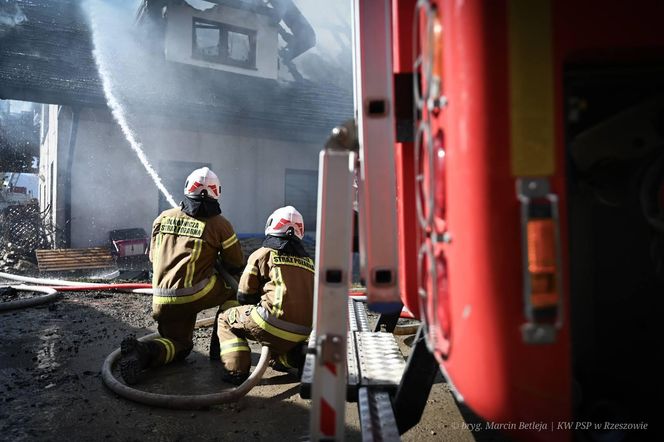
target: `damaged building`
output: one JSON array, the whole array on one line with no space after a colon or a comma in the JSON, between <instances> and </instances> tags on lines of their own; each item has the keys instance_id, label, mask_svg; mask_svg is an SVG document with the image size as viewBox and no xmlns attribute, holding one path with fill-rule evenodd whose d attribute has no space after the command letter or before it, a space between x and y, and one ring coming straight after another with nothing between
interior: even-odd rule
<instances>
[{"instance_id":1,"label":"damaged building","mask_svg":"<svg viewBox=\"0 0 664 442\"><path fill-rule=\"evenodd\" d=\"M331 128L352 116L352 92L347 88L308 79L298 71L296 59L316 44L316 35L308 20L291 0L265 1L217 0L200 9L185 1L145 0L128 15L106 4L107 10L87 12L79 2L66 0L60 2L34 1L23 6L24 21L2 36L0 52L0 97L45 103L41 108L39 200L42 208L50 207L53 224L58 227L57 243L75 248L106 245L110 230L148 228L157 214L170 206L128 144L125 131L130 130L169 193L179 202L185 177L195 168L208 166L218 174L222 184L221 209L240 235L261 235L266 216L277 207L292 203L303 213L309 234L313 234L316 218L318 152ZM109 84L129 125L122 129L107 104Z\"/></svg>"}]
</instances>

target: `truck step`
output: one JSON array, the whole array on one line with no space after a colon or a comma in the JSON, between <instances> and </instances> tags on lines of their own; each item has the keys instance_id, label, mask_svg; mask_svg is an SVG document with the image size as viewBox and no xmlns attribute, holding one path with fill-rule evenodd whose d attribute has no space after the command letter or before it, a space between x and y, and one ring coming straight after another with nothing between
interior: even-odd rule
<instances>
[{"instance_id":1,"label":"truck step","mask_svg":"<svg viewBox=\"0 0 664 442\"><path fill-rule=\"evenodd\" d=\"M382 391L376 391L362 386L359 391L358 409L362 433L362 442L388 442L401 440L393 411L389 393Z\"/></svg>"},{"instance_id":2,"label":"truck step","mask_svg":"<svg viewBox=\"0 0 664 442\"><path fill-rule=\"evenodd\" d=\"M393 335L389 333L377 332L355 332L354 334L357 351L359 365L360 379L360 384L366 386L377 387L391 391L396 391L400 381L406 365L405 361Z\"/></svg>"},{"instance_id":3,"label":"truck step","mask_svg":"<svg viewBox=\"0 0 664 442\"><path fill-rule=\"evenodd\" d=\"M347 342L347 401L352 402L358 401L358 391L363 386L393 394L398 386L406 364L392 333L370 332L365 306L362 302L349 300L349 330ZM307 354L300 385L300 396L306 399L311 399L311 385L313 381L315 358L314 354ZM310 351L314 351L316 339L313 332L308 343Z\"/></svg>"}]
</instances>

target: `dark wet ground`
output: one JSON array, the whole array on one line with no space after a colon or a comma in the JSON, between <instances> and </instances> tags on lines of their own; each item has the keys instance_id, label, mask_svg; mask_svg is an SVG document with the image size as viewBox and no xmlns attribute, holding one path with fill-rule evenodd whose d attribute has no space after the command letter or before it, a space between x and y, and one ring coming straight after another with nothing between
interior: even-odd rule
<instances>
[{"instance_id":1,"label":"dark wet ground","mask_svg":"<svg viewBox=\"0 0 664 442\"><path fill-rule=\"evenodd\" d=\"M0 441L136 441L307 440L310 402L299 397L299 384L295 375L276 372L268 369L262 381L244 398L236 403L211 407L205 410L170 410L141 405L117 396L103 385L100 372L103 361L128 334L142 336L156 331L156 325L151 316L151 296L130 293L93 292L67 292L55 302L39 306L0 312ZM194 351L185 361L159 370L138 386L147 391L176 394L214 393L229 386L220 380L221 369L218 363L211 363L207 357L211 328L196 330ZM474 440L470 431L455 430L463 420L445 383L440 380L433 386L424 415L418 425L402 436L405 441ZM346 406L346 440L361 440L356 403ZM29 292L0 293L0 303L34 295ZM242 240L246 256L261 243L260 239ZM409 336L398 336L403 355L409 353ZM252 345L254 364L261 349ZM208 311L200 314L198 319L215 313Z\"/></svg>"}]
</instances>

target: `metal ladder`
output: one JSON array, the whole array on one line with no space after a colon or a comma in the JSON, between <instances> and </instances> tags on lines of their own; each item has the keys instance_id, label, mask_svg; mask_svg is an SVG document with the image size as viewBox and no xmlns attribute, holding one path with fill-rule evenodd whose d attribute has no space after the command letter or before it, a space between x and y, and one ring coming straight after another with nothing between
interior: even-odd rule
<instances>
[{"instance_id":1,"label":"metal ladder","mask_svg":"<svg viewBox=\"0 0 664 442\"><path fill-rule=\"evenodd\" d=\"M390 397L395 393L401 379L405 363L392 334L370 332L364 304L349 299L353 208L354 198L353 179L357 176L360 241L361 274L366 286L367 300L371 309L383 313L402 310L397 279L398 255L397 251L396 184L394 155L395 135L393 89L391 25L391 0L364 1L354 0L354 69L356 73L354 87L357 116L357 134L353 123L335 128L320 156L318 199L318 229L317 233L314 329L303 373L301 396L312 399L310 427L310 440L343 440L345 428L345 404L347 400L358 402L364 440L399 440ZM359 166L357 175L355 151L359 149Z\"/></svg>"},{"instance_id":2,"label":"metal ladder","mask_svg":"<svg viewBox=\"0 0 664 442\"><path fill-rule=\"evenodd\" d=\"M398 389L406 364L392 333L371 332L365 306L363 302L348 298L348 331L346 344L346 365L347 371L344 389L338 391L345 392L341 406L345 406L345 402L357 402L363 441L396 441L401 440L392 408L392 399ZM316 335L313 331L310 340L309 354L307 354L301 381L300 394L303 398L311 399L316 365L315 349ZM343 428L331 439L329 434L317 432L312 427L311 440L343 440Z\"/></svg>"}]
</instances>

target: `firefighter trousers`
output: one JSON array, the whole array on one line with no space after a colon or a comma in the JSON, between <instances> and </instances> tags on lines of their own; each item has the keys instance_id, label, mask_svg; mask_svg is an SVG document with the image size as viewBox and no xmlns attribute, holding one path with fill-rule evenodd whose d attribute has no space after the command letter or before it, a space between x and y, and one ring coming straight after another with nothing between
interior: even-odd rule
<instances>
[{"instance_id":1,"label":"firefighter trousers","mask_svg":"<svg viewBox=\"0 0 664 442\"><path fill-rule=\"evenodd\" d=\"M205 296L192 302L180 304L162 304L152 303L152 316L158 323L159 337L150 342L150 359L149 366L153 368L183 359L193 350L193 332L197 315L200 311L222 305L230 299L234 298L235 294L229 285L218 277L213 287Z\"/></svg>"},{"instance_id":2,"label":"firefighter trousers","mask_svg":"<svg viewBox=\"0 0 664 442\"><path fill-rule=\"evenodd\" d=\"M302 328L296 332L282 330L271 325L262 320L260 314L262 307L253 305L245 305L224 310L218 317L217 332L219 338L221 361L226 371L233 375L245 375L249 373L251 362L251 352L247 340L250 339L270 348L273 353L273 361L287 368L296 368L297 355L289 351L298 348L298 345L308 339L310 328L294 325L292 326Z\"/></svg>"}]
</instances>

